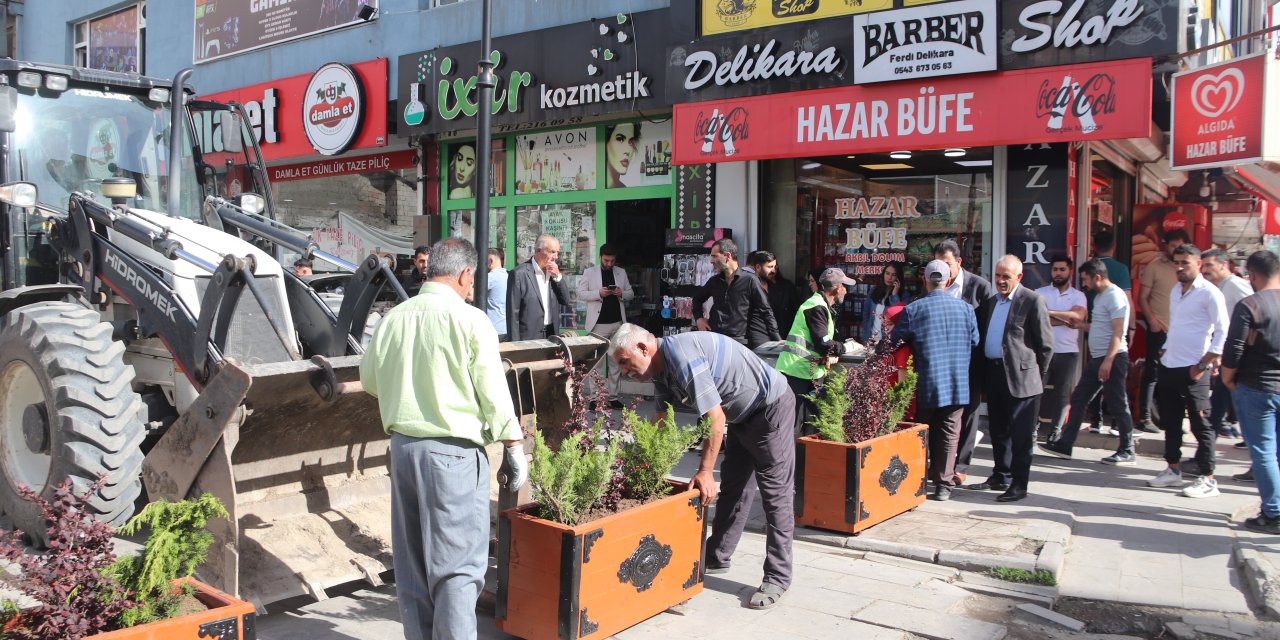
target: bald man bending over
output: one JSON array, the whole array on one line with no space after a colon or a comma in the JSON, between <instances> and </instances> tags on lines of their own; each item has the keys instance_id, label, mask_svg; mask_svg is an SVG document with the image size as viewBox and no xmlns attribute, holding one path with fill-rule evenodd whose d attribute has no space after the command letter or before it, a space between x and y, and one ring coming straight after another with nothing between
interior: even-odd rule
<instances>
[{"instance_id":1,"label":"bald man bending over","mask_svg":"<svg viewBox=\"0 0 1280 640\"><path fill-rule=\"evenodd\" d=\"M977 314L980 337L978 351L982 356L982 379L985 383L994 461L992 476L985 482L964 488L1004 491L996 501L1005 502L1019 501L1026 497L1033 454L1040 396L1043 392L1043 382L1053 351L1053 337L1046 305L1041 297L1020 284L1023 274L1023 264L1016 256L1006 255L996 263L994 283L997 294L981 304Z\"/></svg>"}]
</instances>

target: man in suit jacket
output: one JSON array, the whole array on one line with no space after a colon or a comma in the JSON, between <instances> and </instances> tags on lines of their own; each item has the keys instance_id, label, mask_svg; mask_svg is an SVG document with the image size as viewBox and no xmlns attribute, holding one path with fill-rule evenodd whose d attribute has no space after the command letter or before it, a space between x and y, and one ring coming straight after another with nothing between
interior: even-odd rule
<instances>
[{"instance_id":1,"label":"man in suit jacket","mask_svg":"<svg viewBox=\"0 0 1280 640\"><path fill-rule=\"evenodd\" d=\"M559 333L559 305L570 305L571 299L557 263L560 246L559 240L554 236L543 234L536 239L534 256L530 261L519 265L512 273L508 290L507 313L507 328L512 342L524 340L543 339Z\"/></svg>"},{"instance_id":2,"label":"man in suit jacket","mask_svg":"<svg viewBox=\"0 0 1280 640\"><path fill-rule=\"evenodd\" d=\"M982 277L962 267L963 262L958 244L950 239L937 244L934 250L935 258L948 264L951 270L951 278L944 289L949 294L966 302L976 311L982 303L992 297L992 288L990 283ZM957 486L964 483L976 443L976 412L981 403L981 392L979 380L982 373L981 354L975 351L970 361L969 400L962 413L960 437L955 465Z\"/></svg>"},{"instance_id":3,"label":"man in suit jacket","mask_svg":"<svg viewBox=\"0 0 1280 640\"><path fill-rule=\"evenodd\" d=\"M577 298L587 303L586 330L611 340L619 327L626 322L625 304L635 298L625 270L617 265L616 258L617 252L611 244L606 243L600 249L600 264L586 269L577 286ZM617 365L611 365L608 358L601 358L595 366L604 368L608 386L608 399L613 408L622 408L622 402L618 399L619 371Z\"/></svg>"},{"instance_id":4,"label":"man in suit jacket","mask_svg":"<svg viewBox=\"0 0 1280 640\"><path fill-rule=\"evenodd\" d=\"M981 339L979 346L987 394L989 425L994 459L992 476L986 481L965 488L1004 491L996 500L1003 502L1017 501L1026 498L1030 470L1034 449L1039 400L1044 388L1043 381L1053 354L1053 336L1046 305L1041 297L1020 284L1024 268L1017 257L1007 254L997 262L995 269L996 296L990 298L979 306L978 317Z\"/></svg>"}]
</instances>

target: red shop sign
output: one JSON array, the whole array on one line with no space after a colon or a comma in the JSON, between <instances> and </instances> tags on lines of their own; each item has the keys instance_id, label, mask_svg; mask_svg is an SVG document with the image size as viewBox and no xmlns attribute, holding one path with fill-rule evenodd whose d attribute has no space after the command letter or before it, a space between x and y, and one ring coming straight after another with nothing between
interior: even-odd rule
<instances>
[{"instance_id":1,"label":"red shop sign","mask_svg":"<svg viewBox=\"0 0 1280 640\"><path fill-rule=\"evenodd\" d=\"M1171 166L1176 169L1194 169L1256 162L1264 157L1264 110L1267 73L1266 53L1251 56L1174 75L1172 94Z\"/></svg>"},{"instance_id":2,"label":"red shop sign","mask_svg":"<svg viewBox=\"0 0 1280 640\"><path fill-rule=\"evenodd\" d=\"M1152 63L1149 58L837 88L676 105L674 109L673 158L679 164L878 152L901 150L1146 137L1150 134L1150 119Z\"/></svg>"},{"instance_id":3,"label":"red shop sign","mask_svg":"<svg viewBox=\"0 0 1280 640\"><path fill-rule=\"evenodd\" d=\"M320 161L269 167L271 182L312 179L333 176L408 169L415 167L415 150L409 149L400 151L381 153L366 156L337 158Z\"/></svg>"},{"instance_id":4,"label":"red shop sign","mask_svg":"<svg viewBox=\"0 0 1280 640\"><path fill-rule=\"evenodd\" d=\"M304 114L308 85L315 74L309 73L204 96L201 98L225 103L233 101L243 104L266 161L316 156L320 155L307 135L304 124ZM387 146L387 94L388 64L385 58L350 65L364 89L363 117L359 132L349 146L350 150L383 147Z\"/></svg>"}]
</instances>

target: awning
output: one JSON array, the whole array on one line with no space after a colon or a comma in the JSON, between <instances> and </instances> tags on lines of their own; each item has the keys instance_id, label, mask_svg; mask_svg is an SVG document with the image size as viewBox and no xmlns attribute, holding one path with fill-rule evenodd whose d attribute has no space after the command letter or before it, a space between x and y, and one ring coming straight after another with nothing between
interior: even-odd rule
<instances>
[{"instance_id":1,"label":"awning","mask_svg":"<svg viewBox=\"0 0 1280 640\"><path fill-rule=\"evenodd\" d=\"M1230 168L1240 180L1239 182L1242 187L1259 199L1259 211L1264 219L1264 235L1280 235L1280 185L1280 166L1275 163L1262 163L1235 166Z\"/></svg>"}]
</instances>

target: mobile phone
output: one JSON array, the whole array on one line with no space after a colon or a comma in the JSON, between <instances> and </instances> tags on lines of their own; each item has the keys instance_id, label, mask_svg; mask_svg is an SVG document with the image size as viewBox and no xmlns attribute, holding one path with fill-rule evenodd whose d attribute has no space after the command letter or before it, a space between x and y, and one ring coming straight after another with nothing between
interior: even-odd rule
<instances>
[{"instance_id":1,"label":"mobile phone","mask_svg":"<svg viewBox=\"0 0 1280 640\"><path fill-rule=\"evenodd\" d=\"M609 288L610 289L614 291L616 291L621 290L619 289L621 288L616 285L610 285Z\"/></svg>"}]
</instances>

